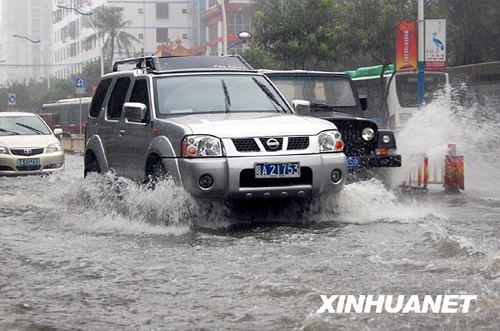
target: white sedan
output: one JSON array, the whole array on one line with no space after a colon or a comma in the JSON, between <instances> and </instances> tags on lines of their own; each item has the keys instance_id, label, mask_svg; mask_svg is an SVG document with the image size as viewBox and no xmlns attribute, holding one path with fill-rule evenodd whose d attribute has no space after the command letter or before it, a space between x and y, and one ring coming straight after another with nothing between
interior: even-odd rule
<instances>
[{"instance_id":1,"label":"white sedan","mask_svg":"<svg viewBox=\"0 0 500 331\"><path fill-rule=\"evenodd\" d=\"M38 115L30 113L14 112L0 112L0 176L11 175L31 175L51 173L64 169L64 153L58 139L54 136L62 133L62 129L55 129L53 133L48 125Z\"/></svg>"}]
</instances>

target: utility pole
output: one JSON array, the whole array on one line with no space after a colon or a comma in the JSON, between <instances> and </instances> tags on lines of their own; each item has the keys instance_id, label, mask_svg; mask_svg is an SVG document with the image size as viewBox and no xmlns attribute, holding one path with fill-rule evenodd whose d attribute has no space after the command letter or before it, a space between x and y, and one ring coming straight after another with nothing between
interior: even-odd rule
<instances>
[{"instance_id":1,"label":"utility pole","mask_svg":"<svg viewBox=\"0 0 500 331\"><path fill-rule=\"evenodd\" d=\"M427 0L424 4L424 0L418 0L418 98L419 108L423 108L425 101L425 72L424 74L425 66L425 26L424 13L425 5L431 1Z\"/></svg>"},{"instance_id":2,"label":"utility pole","mask_svg":"<svg viewBox=\"0 0 500 331\"><path fill-rule=\"evenodd\" d=\"M222 54L225 55L226 55L228 50L227 43L227 18L225 6L225 0L219 0L221 1L222 21Z\"/></svg>"}]
</instances>

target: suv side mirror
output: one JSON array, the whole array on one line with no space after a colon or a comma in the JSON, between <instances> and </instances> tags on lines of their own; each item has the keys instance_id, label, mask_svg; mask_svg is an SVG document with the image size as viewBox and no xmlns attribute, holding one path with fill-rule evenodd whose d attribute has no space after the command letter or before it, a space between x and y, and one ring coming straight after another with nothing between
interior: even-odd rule
<instances>
[{"instance_id":1,"label":"suv side mirror","mask_svg":"<svg viewBox=\"0 0 500 331\"><path fill-rule=\"evenodd\" d=\"M63 131L62 128L54 128L53 132L55 136L59 138L63 135Z\"/></svg>"},{"instance_id":2,"label":"suv side mirror","mask_svg":"<svg viewBox=\"0 0 500 331\"><path fill-rule=\"evenodd\" d=\"M124 114L125 112L125 117L128 121L133 122L145 122L146 120L147 112L148 110L145 104L141 103L133 102L126 102L128 103L124 103L123 108Z\"/></svg>"},{"instance_id":3,"label":"suv side mirror","mask_svg":"<svg viewBox=\"0 0 500 331\"><path fill-rule=\"evenodd\" d=\"M363 95L364 96L360 96L359 99L361 107L361 110L364 111L368 109L368 102L367 97Z\"/></svg>"},{"instance_id":4,"label":"suv side mirror","mask_svg":"<svg viewBox=\"0 0 500 331\"><path fill-rule=\"evenodd\" d=\"M310 102L305 100L304 100L297 99L292 101L292 106L294 110L297 114L304 115L310 115L311 111L310 110Z\"/></svg>"}]
</instances>

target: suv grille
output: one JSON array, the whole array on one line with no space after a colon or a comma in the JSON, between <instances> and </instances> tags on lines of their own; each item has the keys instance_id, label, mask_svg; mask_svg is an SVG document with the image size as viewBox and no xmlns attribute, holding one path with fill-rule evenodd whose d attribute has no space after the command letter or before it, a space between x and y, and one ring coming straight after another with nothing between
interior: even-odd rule
<instances>
[{"instance_id":1,"label":"suv grille","mask_svg":"<svg viewBox=\"0 0 500 331\"><path fill-rule=\"evenodd\" d=\"M307 185L312 185L313 180L313 176L312 169L308 167L301 167L300 172L301 176L296 178L255 178L255 169L245 169L241 171L240 176L240 187L248 188L261 187L275 187L284 186Z\"/></svg>"},{"instance_id":2,"label":"suv grille","mask_svg":"<svg viewBox=\"0 0 500 331\"><path fill-rule=\"evenodd\" d=\"M367 120L353 119L331 119L330 121L336 125L340 132L345 145L344 152L347 156L366 156L375 153L378 136L378 129L375 123ZM371 127L375 132L375 137L371 142L367 142L361 138L362 130L367 127Z\"/></svg>"},{"instance_id":3,"label":"suv grille","mask_svg":"<svg viewBox=\"0 0 500 331\"><path fill-rule=\"evenodd\" d=\"M13 155L24 156L30 156L42 154L44 150L44 148L22 148L20 149L10 149L10 150Z\"/></svg>"},{"instance_id":4,"label":"suv grille","mask_svg":"<svg viewBox=\"0 0 500 331\"><path fill-rule=\"evenodd\" d=\"M264 138L259 138L264 147L265 147L266 151L270 152L281 151L283 146L283 138L276 138L270 137L266 137ZM278 144L276 148L273 148L268 145L268 141L272 139L275 140L279 143Z\"/></svg>"},{"instance_id":5,"label":"suv grille","mask_svg":"<svg viewBox=\"0 0 500 331\"><path fill-rule=\"evenodd\" d=\"M290 150L300 150L307 149L309 146L309 137L290 137L288 141L288 144L287 149Z\"/></svg>"},{"instance_id":6,"label":"suv grille","mask_svg":"<svg viewBox=\"0 0 500 331\"><path fill-rule=\"evenodd\" d=\"M232 139L233 143L235 147L238 152L259 152L260 150L259 146L257 144L254 139L255 138L239 138L237 139Z\"/></svg>"}]
</instances>

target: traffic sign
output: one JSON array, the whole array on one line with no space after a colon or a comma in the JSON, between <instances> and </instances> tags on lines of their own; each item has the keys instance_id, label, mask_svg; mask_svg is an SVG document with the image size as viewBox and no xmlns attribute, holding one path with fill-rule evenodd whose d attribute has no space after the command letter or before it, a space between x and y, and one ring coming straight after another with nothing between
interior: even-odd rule
<instances>
[{"instance_id":1,"label":"traffic sign","mask_svg":"<svg viewBox=\"0 0 500 331\"><path fill-rule=\"evenodd\" d=\"M8 94L8 105L11 106L15 106L17 102L17 99L16 94L10 93L12 94Z\"/></svg>"},{"instance_id":2,"label":"traffic sign","mask_svg":"<svg viewBox=\"0 0 500 331\"><path fill-rule=\"evenodd\" d=\"M75 90L77 94L82 94L86 93L86 78L84 77L76 77L75 80Z\"/></svg>"}]
</instances>

